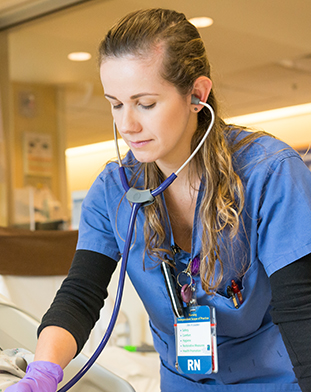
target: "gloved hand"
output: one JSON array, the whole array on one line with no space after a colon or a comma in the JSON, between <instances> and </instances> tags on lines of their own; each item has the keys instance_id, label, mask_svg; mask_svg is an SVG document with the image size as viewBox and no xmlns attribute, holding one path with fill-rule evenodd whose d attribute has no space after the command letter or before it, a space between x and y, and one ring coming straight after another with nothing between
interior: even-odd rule
<instances>
[{"instance_id":1,"label":"gloved hand","mask_svg":"<svg viewBox=\"0 0 311 392\"><path fill-rule=\"evenodd\" d=\"M26 371L26 376L17 383L9 387L4 391L9 392L56 392L58 383L62 380L63 376L63 371L61 367L57 364L45 361L36 361L29 364Z\"/></svg>"}]
</instances>

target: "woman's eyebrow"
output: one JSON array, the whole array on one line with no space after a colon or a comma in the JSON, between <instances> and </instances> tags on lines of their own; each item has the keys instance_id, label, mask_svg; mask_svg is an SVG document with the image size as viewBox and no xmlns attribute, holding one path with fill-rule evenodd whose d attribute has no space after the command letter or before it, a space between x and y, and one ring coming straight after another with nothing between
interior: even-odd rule
<instances>
[{"instance_id":1,"label":"woman's eyebrow","mask_svg":"<svg viewBox=\"0 0 311 392\"><path fill-rule=\"evenodd\" d=\"M143 93L136 94L130 97L130 99L135 99L139 98L143 96L150 96L150 95L154 96L158 96L160 94L152 93L143 92Z\"/></svg>"},{"instance_id":2,"label":"woman's eyebrow","mask_svg":"<svg viewBox=\"0 0 311 392\"><path fill-rule=\"evenodd\" d=\"M153 93L149 93L145 92L147 93L142 93L136 94L131 96L130 99L135 99L139 98L143 96L147 96L151 95L153 96L157 96L160 94ZM111 99L118 100L117 98L108 94L104 94L105 96L106 97Z\"/></svg>"},{"instance_id":3,"label":"woman's eyebrow","mask_svg":"<svg viewBox=\"0 0 311 392\"><path fill-rule=\"evenodd\" d=\"M117 98L113 96L106 94L103 95L106 97L112 99L117 100Z\"/></svg>"}]
</instances>

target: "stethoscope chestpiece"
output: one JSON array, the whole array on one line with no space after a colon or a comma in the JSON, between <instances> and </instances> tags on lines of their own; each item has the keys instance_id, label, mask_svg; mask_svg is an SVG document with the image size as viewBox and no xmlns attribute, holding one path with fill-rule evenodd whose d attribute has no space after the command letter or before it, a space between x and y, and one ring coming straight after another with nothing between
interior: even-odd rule
<instances>
[{"instance_id":1,"label":"stethoscope chestpiece","mask_svg":"<svg viewBox=\"0 0 311 392\"><path fill-rule=\"evenodd\" d=\"M126 196L127 200L131 202L132 203L137 203L142 204L145 206L152 204L154 201L154 197L151 193L150 189L144 190L140 190L132 187L127 191Z\"/></svg>"}]
</instances>

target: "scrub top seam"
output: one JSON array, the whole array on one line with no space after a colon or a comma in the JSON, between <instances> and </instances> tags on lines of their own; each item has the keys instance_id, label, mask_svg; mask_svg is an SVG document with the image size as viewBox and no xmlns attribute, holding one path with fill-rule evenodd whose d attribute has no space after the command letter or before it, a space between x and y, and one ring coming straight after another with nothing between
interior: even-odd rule
<instances>
[{"instance_id":1,"label":"scrub top seam","mask_svg":"<svg viewBox=\"0 0 311 392\"><path fill-rule=\"evenodd\" d=\"M268 275L270 277L273 273L286 266L311 253L311 242L310 242L295 250L288 254L289 253L280 256L280 257L268 264L265 268ZM277 268L273 268L274 265L277 265ZM283 259L283 263L280 264L280 263Z\"/></svg>"},{"instance_id":2,"label":"scrub top seam","mask_svg":"<svg viewBox=\"0 0 311 392\"><path fill-rule=\"evenodd\" d=\"M118 262L121 258L122 257L119 252L117 252L106 246L102 247L102 244L101 244L97 242L93 243L89 243L84 241L81 241L77 247L76 250L82 250L93 251L104 255Z\"/></svg>"}]
</instances>

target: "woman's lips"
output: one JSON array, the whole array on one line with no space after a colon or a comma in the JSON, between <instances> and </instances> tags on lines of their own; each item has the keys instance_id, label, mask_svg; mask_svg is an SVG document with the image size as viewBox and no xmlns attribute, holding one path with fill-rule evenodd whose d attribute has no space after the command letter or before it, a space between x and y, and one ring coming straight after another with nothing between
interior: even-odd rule
<instances>
[{"instance_id":1,"label":"woman's lips","mask_svg":"<svg viewBox=\"0 0 311 392\"><path fill-rule=\"evenodd\" d=\"M135 148L141 148L148 144L151 140L143 140L141 141L134 142L132 141L130 142L131 146Z\"/></svg>"}]
</instances>

